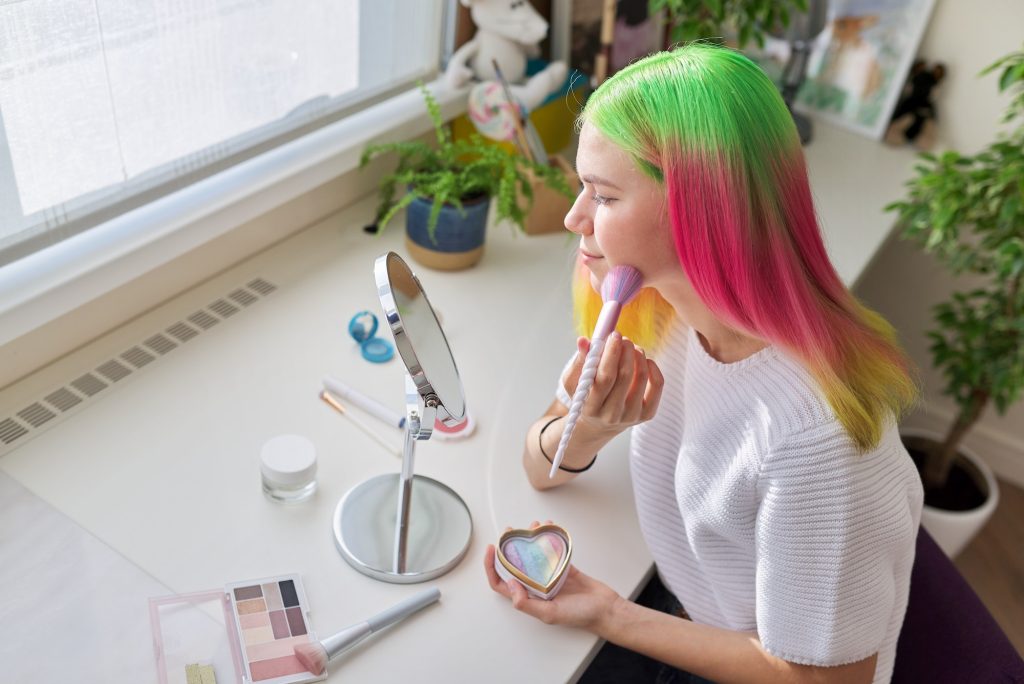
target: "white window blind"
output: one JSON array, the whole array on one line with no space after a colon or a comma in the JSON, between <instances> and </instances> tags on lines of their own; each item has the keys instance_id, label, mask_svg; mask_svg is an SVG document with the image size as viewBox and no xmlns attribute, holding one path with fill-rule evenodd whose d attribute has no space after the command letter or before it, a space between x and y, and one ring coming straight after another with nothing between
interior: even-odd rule
<instances>
[{"instance_id":1,"label":"white window blind","mask_svg":"<svg viewBox=\"0 0 1024 684\"><path fill-rule=\"evenodd\" d=\"M362 104L435 71L440 56L441 3L406 0L29 0L0 2L0 265L73 234L317 126L336 119Z\"/></svg>"}]
</instances>

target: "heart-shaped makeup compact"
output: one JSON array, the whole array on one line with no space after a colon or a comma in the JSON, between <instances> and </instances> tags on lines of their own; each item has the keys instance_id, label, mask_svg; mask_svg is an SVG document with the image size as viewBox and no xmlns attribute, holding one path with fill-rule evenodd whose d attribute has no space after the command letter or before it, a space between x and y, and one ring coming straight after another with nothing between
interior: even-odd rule
<instances>
[{"instance_id":1,"label":"heart-shaped makeup compact","mask_svg":"<svg viewBox=\"0 0 1024 684\"><path fill-rule=\"evenodd\" d=\"M560 590L568 573L572 550L571 538L564 528L553 524L545 524L532 529L510 529L502 534L496 547L494 566L497 573L503 580L513 579L519 582L533 595L546 600L554 597Z\"/></svg>"}]
</instances>

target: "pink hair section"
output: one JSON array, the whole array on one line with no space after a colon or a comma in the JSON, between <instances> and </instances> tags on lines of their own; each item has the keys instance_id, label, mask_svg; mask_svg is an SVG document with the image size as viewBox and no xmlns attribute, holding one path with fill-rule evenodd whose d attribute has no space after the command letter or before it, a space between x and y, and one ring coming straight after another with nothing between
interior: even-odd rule
<instances>
[{"instance_id":1,"label":"pink hair section","mask_svg":"<svg viewBox=\"0 0 1024 684\"><path fill-rule=\"evenodd\" d=\"M690 152L674 163L666 164L666 186L677 254L691 283L707 306L736 328L789 349L820 370L823 366L841 374L840 365L850 362L849 345L866 343L877 349L877 337L856 315L857 305L835 272L822 241L801 151L777 156L778 169L764 169L764 179L748 177L747 165L731 161L724 152ZM904 365L893 349L885 349L884 357L900 366Z\"/></svg>"}]
</instances>

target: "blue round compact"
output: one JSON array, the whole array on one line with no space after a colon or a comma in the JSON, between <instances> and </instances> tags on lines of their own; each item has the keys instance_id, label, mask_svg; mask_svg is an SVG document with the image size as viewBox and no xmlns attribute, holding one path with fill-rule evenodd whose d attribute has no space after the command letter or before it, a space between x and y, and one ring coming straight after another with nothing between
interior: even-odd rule
<instances>
[{"instance_id":1,"label":"blue round compact","mask_svg":"<svg viewBox=\"0 0 1024 684\"><path fill-rule=\"evenodd\" d=\"M388 341L374 336L378 328L378 319L371 311L362 311L355 314L350 320L348 328L349 334L360 346L361 353L364 359L376 363L382 363L391 359L394 354L394 348Z\"/></svg>"},{"instance_id":2,"label":"blue round compact","mask_svg":"<svg viewBox=\"0 0 1024 684\"><path fill-rule=\"evenodd\" d=\"M350 320L348 327L349 334L360 344L374 337L378 327L378 319L371 311L362 311L355 314Z\"/></svg>"},{"instance_id":3,"label":"blue round compact","mask_svg":"<svg viewBox=\"0 0 1024 684\"><path fill-rule=\"evenodd\" d=\"M372 338L361 344L361 354L367 360L376 363L382 363L391 359L394 354L394 350L391 344L380 338Z\"/></svg>"}]
</instances>

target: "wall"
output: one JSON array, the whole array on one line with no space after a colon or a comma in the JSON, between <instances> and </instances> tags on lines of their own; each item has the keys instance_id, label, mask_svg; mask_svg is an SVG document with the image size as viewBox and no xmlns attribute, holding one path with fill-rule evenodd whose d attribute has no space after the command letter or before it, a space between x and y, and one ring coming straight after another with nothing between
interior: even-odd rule
<instances>
[{"instance_id":1,"label":"wall","mask_svg":"<svg viewBox=\"0 0 1024 684\"><path fill-rule=\"evenodd\" d=\"M1024 3L1019 0L938 0L919 52L927 61L944 61L949 72L935 99L939 117L939 148L953 148L965 153L975 153L995 138L1009 97L998 94L998 73L978 79L978 71L1002 56L1024 46ZM891 238L859 280L857 294L888 318L897 327L911 356L921 369L925 395L920 409L906 420L906 425L944 430L957 409L954 403L942 395L943 379L931 366L926 330L931 326L931 307L948 296L953 290L962 288L937 263L913 245ZM1024 402L1019 402L1001 418L991 407L966 439L966 445L976 451L1003 478L1024 486Z\"/></svg>"}]
</instances>

